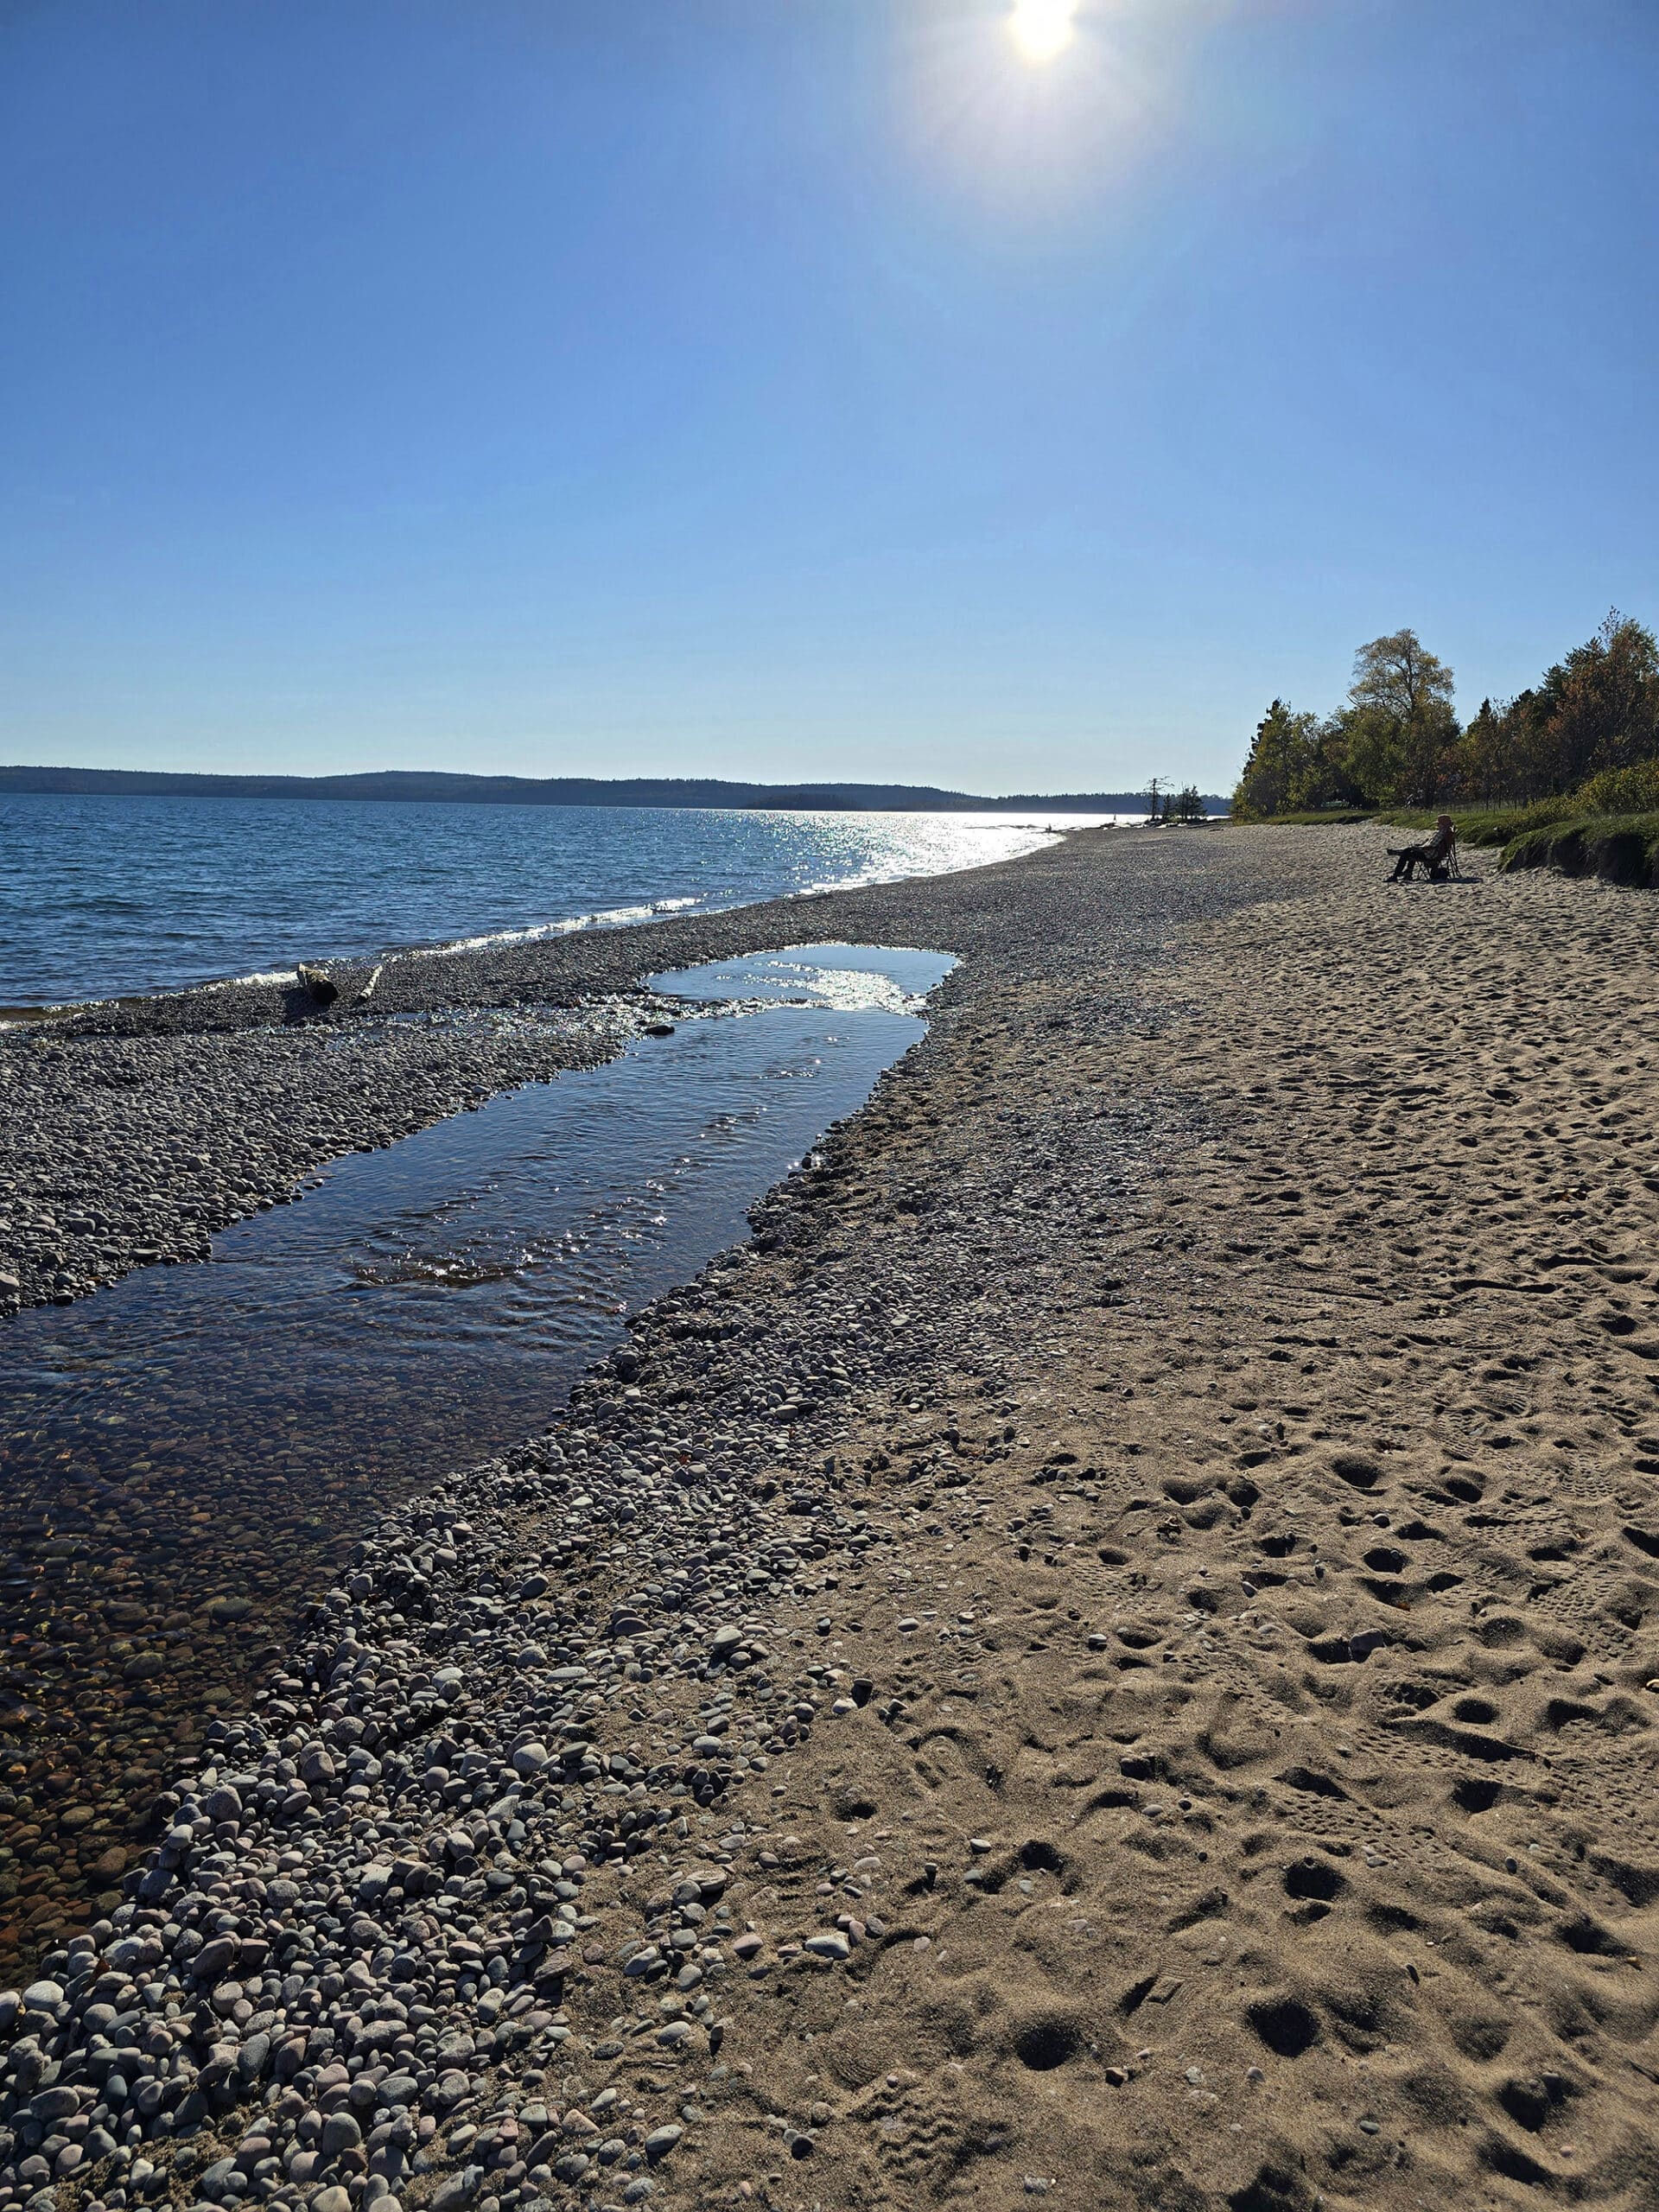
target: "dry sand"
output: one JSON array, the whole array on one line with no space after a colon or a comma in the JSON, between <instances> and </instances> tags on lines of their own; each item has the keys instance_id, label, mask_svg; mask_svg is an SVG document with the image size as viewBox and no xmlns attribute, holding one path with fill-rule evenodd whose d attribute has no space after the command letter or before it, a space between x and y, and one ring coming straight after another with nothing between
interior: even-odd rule
<instances>
[{"instance_id":1,"label":"dry sand","mask_svg":"<svg viewBox=\"0 0 1659 2212\"><path fill-rule=\"evenodd\" d=\"M906 1402L848 1403L841 1455L879 1501L912 1509L898 1564L819 1593L780 1628L875 1693L733 1800L778 1863L747 1863L728 1900L767 1942L692 2161L662 2184L671 2202L795 2205L1221 2208L1658 2204L1659 1829L1653 1777L1659 1700L1659 1170L1651 896L1534 875L1397 890L1381 884L1379 833L1230 831L1294 893L1185 930L1141 982L1129 1035L1091 1034L1086 976L1055 981L1036 1027L1029 994L983 995L932 1040L894 1112L855 1123L766 1267L780 1293L823 1241L864 1248L879 1274L898 1199L916 1262L1010 1114L1053 1131L1052 1176L1006 1195L1031 1227L1027 1263L986 1277L973 1329L946 1332ZM1091 1129L1135 1130L1152 1167L1131 1210L1086 1204ZM838 1918L865 1929L845 1967L765 1966L777 1946ZM1004 1339L1014 1369L993 1382L974 1348Z\"/></svg>"}]
</instances>

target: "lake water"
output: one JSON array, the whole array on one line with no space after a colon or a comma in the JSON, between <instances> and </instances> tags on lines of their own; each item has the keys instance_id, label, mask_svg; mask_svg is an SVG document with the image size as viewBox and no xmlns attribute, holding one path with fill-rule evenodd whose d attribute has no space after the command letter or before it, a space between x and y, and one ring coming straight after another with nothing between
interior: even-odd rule
<instances>
[{"instance_id":1,"label":"lake water","mask_svg":"<svg viewBox=\"0 0 1659 2212\"><path fill-rule=\"evenodd\" d=\"M142 1270L70 1307L28 1310L0 1335L0 1975L17 1970L48 1932L84 1921L91 1898L112 1888L175 1747L194 1740L214 1705L239 1704L357 1535L397 1497L548 1427L582 1370L622 1339L626 1316L747 1236L747 1211L922 1033L918 1001L954 963L934 953L817 946L662 976L658 987L720 1007L682 1022L671 1037L637 1039L617 1061L498 1097L380 1152L347 1156L319 1174L302 1198L216 1235L209 1262Z\"/></svg>"},{"instance_id":2,"label":"lake water","mask_svg":"<svg viewBox=\"0 0 1659 2212\"><path fill-rule=\"evenodd\" d=\"M989 863L1039 847L1052 833L1043 815L887 814L22 794L0 793L0 1009L185 988L233 976L290 971L296 961L373 954L406 944L567 931ZM1056 817L1067 828L1114 817Z\"/></svg>"}]
</instances>

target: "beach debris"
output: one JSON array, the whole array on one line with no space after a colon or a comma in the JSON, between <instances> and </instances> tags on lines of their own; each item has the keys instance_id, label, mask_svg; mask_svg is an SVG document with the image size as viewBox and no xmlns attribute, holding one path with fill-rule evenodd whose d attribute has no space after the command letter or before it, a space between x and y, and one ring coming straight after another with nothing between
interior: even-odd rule
<instances>
[{"instance_id":1,"label":"beach debris","mask_svg":"<svg viewBox=\"0 0 1659 2212\"><path fill-rule=\"evenodd\" d=\"M340 995L339 987L325 969L310 963L300 963L296 965L299 982L315 1005L326 1007L335 1003Z\"/></svg>"}]
</instances>

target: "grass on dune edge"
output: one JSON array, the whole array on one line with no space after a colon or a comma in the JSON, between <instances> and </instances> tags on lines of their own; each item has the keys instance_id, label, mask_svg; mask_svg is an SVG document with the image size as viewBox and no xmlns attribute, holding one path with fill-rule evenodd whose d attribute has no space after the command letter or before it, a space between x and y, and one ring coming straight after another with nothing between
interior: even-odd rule
<instances>
[{"instance_id":1,"label":"grass on dune edge","mask_svg":"<svg viewBox=\"0 0 1659 2212\"><path fill-rule=\"evenodd\" d=\"M1569 818L1584 818L1586 810L1570 798L1553 798L1528 803L1495 804L1460 807L1452 803L1445 809L1390 809L1375 817L1392 825L1426 834L1433 830L1441 810L1452 812L1460 840L1468 846L1505 847L1521 836Z\"/></svg>"},{"instance_id":2,"label":"grass on dune edge","mask_svg":"<svg viewBox=\"0 0 1659 2212\"><path fill-rule=\"evenodd\" d=\"M1529 805L1497 805L1452 810L1460 836L1465 843L1486 846L1506 844L1520 832L1572 815L1577 810L1569 801L1546 801ZM1333 826L1376 821L1409 830L1427 832L1434 827L1438 810L1356 806L1284 812L1254 823L1244 817L1227 817L1244 826Z\"/></svg>"},{"instance_id":3,"label":"grass on dune edge","mask_svg":"<svg viewBox=\"0 0 1659 2212\"><path fill-rule=\"evenodd\" d=\"M1378 818L1377 810L1370 808L1328 808L1300 811L1290 811L1258 818L1247 816L1233 815L1224 817L1230 824L1243 827L1322 826L1352 824Z\"/></svg>"},{"instance_id":4,"label":"grass on dune edge","mask_svg":"<svg viewBox=\"0 0 1659 2212\"><path fill-rule=\"evenodd\" d=\"M1659 812L1625 816L1577 816L1528 829L1506 844L1499 866L1505 871L1552 866L1571 875L1594 875L1621 885L1659 887Z\"/></svg>"},{"instance_id":5,"label":"grass on dune edge","mask_svg":"<svg viewBox=\"0 0 1659 2212\"><path fill-rule=\"evenodd\" d=\"M1465 809L1450 806L1462 842L1471 847L1502 847L1501 871L1553 867L1575 877L1592 875L1622 885L1659 888L1659 812L1611 814L1587 812L1568 798ZM1373 821L1415 833L1427 833L1435 825L1436 810L1330 809L1276 815L1260 826L1321 826Z\"/></svg>"}]
</instances>

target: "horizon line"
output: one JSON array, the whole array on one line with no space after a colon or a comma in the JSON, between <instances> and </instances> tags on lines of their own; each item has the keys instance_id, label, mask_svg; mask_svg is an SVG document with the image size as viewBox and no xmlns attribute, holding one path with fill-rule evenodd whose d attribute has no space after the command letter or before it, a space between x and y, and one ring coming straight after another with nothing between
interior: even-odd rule
<instances>
[{"instance_id":1,"label":"horizon line","mask_svg":"<svg viewBox=\"0 0 1659 2212\"><path fill-rule=\"evenodd\" d=\"M276 773L78 767L0 764L0 792L69 796L168 796L204 798L289 797L357 801L565 805L631 804L653 808L824 811L997 811L1027 807L1083 812L1116 812L1151 801L1150 786L1109 791L981 795L936 785L805 779L785 782L707 777L530 777L461 771L385 769L316 776ZM1198 793L1206 809L1228 804L1221 793ZM1173 791L1173 781L1159 777L1160 797Z\"/></svg>"}]
</instances>

